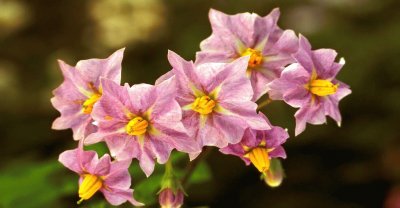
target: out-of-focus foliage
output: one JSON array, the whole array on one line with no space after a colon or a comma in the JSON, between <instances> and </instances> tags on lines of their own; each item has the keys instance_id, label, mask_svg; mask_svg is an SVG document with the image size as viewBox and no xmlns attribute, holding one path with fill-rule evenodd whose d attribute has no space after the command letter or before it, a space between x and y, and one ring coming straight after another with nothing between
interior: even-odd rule
<instances>
[{"instance_id":1,"label":"out-of-focus foliage","mask_svg":"<svg viewBox=\"0 0 400 208\"><path fill-rule=\"evenodd\" d=\"M55 160L51 160L42 162L26 161L20 161L7 168L7 171L3 172L0 178L1 189L0 190L0 207L24 207L28 208L45 207L53 204L55 205L62 196L75 192L75 187L74 183L70 183L73 181L78 182L72 178L74 177L56 177L63 171L63 167Z\"/></svg>"},{"instance_id":2,"label":"out-of-focus foliage","mask_svg":"<svg viewBox=\"0 0 400 208\"><path fill-rule=\"evenodd\" d=\"M259 175L253 167L248 167L239 159L214 152L206 159L208 166L201 165L194 175L200 183L194 183L186 190L189 195L184 201L188 206L235 207L328 207L342 208L353 207L395 207L400 181L400 133L398 129L400 112L400 63L398 59L400 52L400 0L278 0L274 1L256 0L151 0L96 1L40 0L1 0L0 5L0 143L0 207L76 207L78 185L77 176L57 163L58 154L67 149L75 148L77 143L72 140L70 131L54 131L50 129L51 121L59 115L50 105L51 90L61 83L62 77L55 59L62 59L73 66L77 60L96 57L104 58L116 49L127 46L123 63L123 82L136 83L152 83L170 68L166 58L167 49L173 50L187 59L193 59L199 43L211 33L207 15L209 9L214 8L230 14L247 11L265 15L274 7L281 7L281 18L278 24L283 28L291 28L308 37L315 48L327 47L336 49L347 61L338 78L351 86L353 93L339 104L344 118L340 129L330 120L327 125L311 126L298 138L291 138L286 145L288 159L281 161L287 175L280 188L270 189L259 179ZM163 171L163 167L157 167L156 173L146 180L135 161L131 169L135 196L149 202L155 202L159 177ZM262 109L274 124L288 128L293 137L294 110L277 101ZM81 207L108 207L99 193L85 203ZM178 168L183 169L188 161L185 155L175 163ZM107 152L103 144L93 148L103 153ZM140 195L144 193L153 193L151 197Z\"/></svg>"}]
</instances>

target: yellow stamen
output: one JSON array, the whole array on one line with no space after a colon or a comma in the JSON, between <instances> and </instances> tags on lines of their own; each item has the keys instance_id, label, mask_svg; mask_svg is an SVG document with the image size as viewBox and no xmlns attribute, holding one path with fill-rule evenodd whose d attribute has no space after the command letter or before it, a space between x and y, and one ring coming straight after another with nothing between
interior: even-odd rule
<instances>
[{"instance_id":1,"label":"yellow stamen","mask_svg":"<svg viewBox=\"0 0 400 208\"><path fill-rule=\"evenodd\" d=\"M270 165L270 161L268 153L268 149L264 147L257 147L252 149L248 152L248 153L244 155L244 157L249 158L252 164L262 173L264 173L269 169Z\"/></svg>"},{"instance_id":2,"label":"yellow stamen","mask_svg":"<svg viewBox=\"0 0 400 208\"><path fill-rule=\"evenodd\" d=\"M195 98L197 99L192 103L192 110L193 110L201 114L206 115L212 112L215 106L216 106L216 102L213 100L208 96L202 96L202 97Z\"/></svg>"},{"instance_id":3,"label":"yellow stamen","mask_svg":"<svg viewBox=\"0 0 400 208\"><path fill-rule=\"evenodd\" d=\"M308 84L307 89L313 94L319 96L325 96L330 95L336 93L338 86L338 84L334 85L331 81L327 80L318 79L314 79Z\"/></svg>"},{"instance_id":4,"label":"yellow stamen","mask_svg":"<svg viewBox=\"0 0 400 208\"><path fill-rule=\"evenodd\" d=\"M94 104L100 99L101 95L102 94L95 93L82 104L82 109L83 113L88 114L90 114L92 112Z\"/></svg>"},{"instance_id":5,"label":"yellow stamen","mask_svg":"<svg viewBox=\"0 0 400 208\"><path fill-rule=\"evenodd\" d=\"M129 121L130 122L126 125L125 129L127 134L134 136L142 135L142 134L146 133L147 129L149 125L148 121L144 119L141 117L136 117Z\"/></svg>"},{"instance_id":6,"label":"yellow stamen","mask_svg":"<svg viewBox=\"0 0 400 208\"><path fill-rule=\"evenodd\" d=\"M86 200L92 197L103 185L103 180L98 176L90 174L84 174L83 176L84 178L82 182L79 187L79 191L78 191L80 199L78 202L79 205L83 200Z\"/></svg>"},{"instance_id":7,"label":"yellow stamen","mask_svg":"<svg viewBox=\"0 0 400 208\"><path fill-rule=\"evenodd\" d=\"M240 55L242 56L246 56L250 55L250 58L248 62L248 67L250 68L254 68L262 64L263 58L262 53L258 50L250 48L248 48Z\"/></svg>"}]
</instances>

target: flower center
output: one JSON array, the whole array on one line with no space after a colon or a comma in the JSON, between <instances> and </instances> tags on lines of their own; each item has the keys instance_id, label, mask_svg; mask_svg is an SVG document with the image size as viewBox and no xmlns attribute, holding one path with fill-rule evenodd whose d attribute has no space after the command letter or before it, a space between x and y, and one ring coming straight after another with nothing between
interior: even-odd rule
<instances>
[{"instance_id":1,"label":"flower center","mask_svg":"<svg viewBox=\"0 0 400 208\"><path fill-rule=\"evenodd\" d=\"M206 115L212 112L215 106L216 106L216 102L213 100L208 96L203 96L201 97L197 97L195 101L192 104L192 110L193 110L201 114Z\"/></svg>"},{"instance_id":2,"label":"flower center","mask_svg":"<svg viewBox=\"0 0 400 208\"><path fill-rule=\"evenodd\" d=\"M141 135L145 133L146 133L147 129L149 125L148 121L144 119L141 117L136 117L129 121L130 122L126 125L125 130L126 128L126 133L133 136Z\"/></svg>"},{"instance_id":3,"label":"flower center","mask_svg":"<svg viewBox=\"0 0 400 208\"><path fill-rule=\"evenodd\" d=\"M82 182L79 187L79 191L78 191L80 199L78 202L79 205L83 200L86 200L92 197L103 185L103 180L98 176L90 174L84 174L83 177L84 178Z\"/></svg>"},{"instance_id":4,"label":"flower center","mask_svg":"<svg viewBox=\"0 0 400 208\"><path fill-rule=\"evenodd\" d=\"M270 161L268 153L268 149L264 147L256 147L252 149L249 152L244 155L244 157L249 158L252 164L262 173L264 173L269 169L270 165Z\"/></svg>"},{"instance_id":5,"label":"flower center","mask_svg":"<svg viewBox=\"0 0 400 208\"><path fill-rule=\"evenodd\" d=\"M331 81L328 80L317 79L313 80L312 80L307 87L310 92L315 95L320 96L325 96L330 95L336 93L338 86L338 84L334 85Z\"/></svg>"},{"instance_id":6,"label":"flower center","mask_svg":"<svg viewBox=\"0 0 400 208\"><path fill-rule=\"evenodd\" d=\"M248 62L248 67L250 68L254 68L262 64L263 60L263 58L262 54L259 50L251 49L253 48L248 48L240 55L243 56L250 56L250 58Z\"/></svg>"},{"instance_id":7,"label":"flower center","mask_svg":"<svg viewBox=\"0 0 400 208\"><path fill-rule=\"evenodd\" d=\"M82 106L83 113L88 114L90 114L91 113L93 109L93 105L99 100L102 95L98 93L96 93L94 94L83 103Z\"/></svg>"}]
</instances>

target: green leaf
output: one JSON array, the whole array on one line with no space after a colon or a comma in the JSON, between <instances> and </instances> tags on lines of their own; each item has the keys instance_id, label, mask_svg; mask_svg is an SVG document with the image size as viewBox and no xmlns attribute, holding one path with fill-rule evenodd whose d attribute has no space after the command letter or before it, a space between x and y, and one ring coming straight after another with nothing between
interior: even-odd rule
<instances>
[{"instance_id":1,"label":"green leaf","mask_svg":"<svg viewBox=\"0 0 400 208\"><path fill-rule=\"evenodd\" d=\"M61 196L72 193L76 190L76 185L72 185L75 183L77 184L77 180L72 177L59 177L59 176L63 169L62 165L55 160L49 161L40 163L30 162L18 163L18 166L13 166L3 170L0 179L1 188L0 191L0 207L22 207L26 208L43 207L51 207Z\"/></svg>"},{"instance_id":2,"label":"green leaf","mask_svg":"<svg viewBox=\"0 0 400 208\"><path fill-rule=\"evenodd\" d=\"M162 178L163 174L153 174L153 175L137 184L134 189L134 195L137 200L143 203L147 206L152 205L156 203L158 198L157 193L159 191Z\"/></svg>"}]
</instances>

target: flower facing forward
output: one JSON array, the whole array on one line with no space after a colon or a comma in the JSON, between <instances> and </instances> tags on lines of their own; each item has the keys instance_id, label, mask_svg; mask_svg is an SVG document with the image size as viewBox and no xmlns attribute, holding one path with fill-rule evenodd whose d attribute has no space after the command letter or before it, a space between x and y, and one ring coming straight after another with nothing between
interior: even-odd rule
<instances>
[{"instance_id":1,"label":"flower facing forward","mask_svg":"<svg viewBox=\"0 0 400 208\"><path fill-rule=\"evenodd\" d=\"M201 146L215 146L221 148L231 144L238 143L243 134L245 129L249 127L261 130L269 129L268 123L256 113L257 105L251 101L253 93L249 79L246 78L245 73L247 67L248 57L244 57L228 64L210 64L195 65L191 62L186 61L176 54L170 51L168 55L169 61L173 68L173 73L177 83L177 98L176 98L183 110L183 124L188 131L191 137L195 139ZM193 153L192 158L196 156Z\"/></svg>"},{"instance_id":2,"label":"flower facing forward","mask_svg":"<svg viewBox=\"0 0 400 208\"><path fill-rule=\"evenodd\" d=\"M129 87L129 85L121 86L110 80L102 79L103 95L94 108L92 115L98 126L98 131L90 135L85 139L85 143L90 144L105 140L113 157L115 156L118 160L130 158L137 158L141 167L148 177L152 172L155 164L154 159L156 158L158 162L162 164L166 162L173 148L175 148L180 151L189 153L201 151L195 141L187 136L186 131L181 122L182 115L180 106L175 100L175 83L173 79L170 79L157 86L145 84L139 84Z\"/></svg>"},{"instance_id":3,"label":"flower facing forward","mask_svg":"<svg viewBox=\"0 0 400 208\"><path fill-rule=\"evenodd\" d=\"M248 62L247 75L250 79L254 91L253 100L260 98L266 91L266 84L279 77L284 66L294 62L294 59L290 56L297 51L298 45L298 38L292 30L286 30L284 31L277 26L277 22L280 14L279 9L275 9L265 17L261 17L256 14L244 13L233 15L228 15L218 11L211 9L209 13L209 17L212 28L212 35L200 43L201 52L197 52L196 63L217 62L221 62L228 63L242 56L250 56Z\"/></svg>"},{"instance_id":4,"label":"flower facing forward","mask_svg":"<svg viewBox=\"0 0 400 208\"><path fill-rule=\"evenodd\" d=\"M124 49L120 49L106 59L92 59L79 61L75 67L70 66L59 59L59 64L64 77L64 82L57 88L53 92L54 96L51 100L53 106L62 114L53 122L52 129L65 129L72 128L73 132L73 136L75 140L80 140L97 130L96 128L92 123L91 113L93 109L94 104L99 100L102 95L102 88L100 84L100 77L104 77L112 80L117 83L120 83L121 75L121 65Z\"/></svg>"},{"instance_id":5,"label":"flower facing forward","mask_svg":"<svg viewBox=\"0 0 400 208\"><path fill-rule=\"evenodd\" d=\"M136 206L144 205L133 198L133 190L130 189L131 183L131 178L128 171L131 160L117 161L111 162L110 156L106 154L99 159L96 151L83 151L83 145L80 141L80 146L76 149L66 151L60 154L59 160L64 166L80 175L79 186L79 191L78 191L80 199L78 202L79 205L83 200L88 200L98 191L102 192L107 201L111 204L115 206L119 205L127 201Z\"/></svg>"},{"instance_id":6,"label":"flower facing forward","mask_svg":"<svg viewBox=\"0 0 400 208\"><path fill-rule=\"evenodd\" d=\"M287 132L283 128L276 126L271 126L271 130L259 130L247 129L244 134L240 142L236 144L231 144L224 148L220 149L221 153L235 155L241 158L248 166L251 162L262 174L267 174L270 168L270 162L272 158L286 158L286 153L281 145L286 142L289 136ZM269 123L267 117L260 112L260 116L262 117Z\"/></svg>"},{"instance_id":7,"label":"flower facing forward","mask_svg":"<svg viewBox=\"0 0 400 208\"><path fill-rule=\"evenodd\" d=\"M322 49L311 51L311 45L305 37L300 36L299 43L299 51L293 56L298 63L291 64L283 70L280 78L269 84L269 94L271 99L278 100L283 100L293 107L300 108L295 114L296 122L295 134L297 135L304 131L306 123L317 124L321 124L326 122L326 115L332 117L340 127L341 121L341 115L338 106L339 101L352 92L347 85L335 79L337 74L344 64L344 58L338 63L334 62L337 55L336 51L329 49Z\"/></svg>"}]
</instances>

